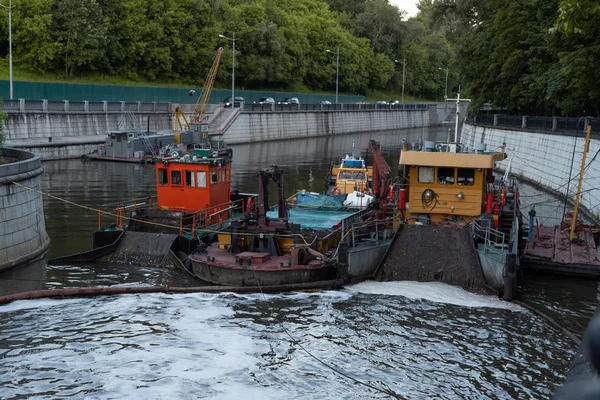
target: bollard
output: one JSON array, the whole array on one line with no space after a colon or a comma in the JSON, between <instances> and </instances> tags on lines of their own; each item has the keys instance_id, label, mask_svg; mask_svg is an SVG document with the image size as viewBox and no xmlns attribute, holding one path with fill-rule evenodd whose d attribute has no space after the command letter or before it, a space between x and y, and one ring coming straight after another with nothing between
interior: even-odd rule
<instances>
[{"instance_id":1,"label":"bollard","mask_svg":"<svg viewBox=\"0 0 600 400\"><path fill-rule=\"evenodd\" d=\"M509 301L513 300L516 294L516 285L517 281L516 268L516 255L511 253L506 255L506 262L504 268L503 274L504 280L504 286L503 299Z\"/></svg>"}]
</instances>

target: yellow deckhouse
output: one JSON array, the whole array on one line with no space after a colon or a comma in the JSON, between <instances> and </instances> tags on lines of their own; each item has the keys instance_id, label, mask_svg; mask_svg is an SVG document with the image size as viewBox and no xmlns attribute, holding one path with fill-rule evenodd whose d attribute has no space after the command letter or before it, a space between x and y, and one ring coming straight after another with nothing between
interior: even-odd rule
<instances>
[{"instance_id":1,"label":"yellow deckhouse","mask_svg":"<svg viewBox=\"0 0 600 400\"><path fill-rule=\"evenodd\" d=\"M496 154L478 154L445 152L409 151L401 151L400 166L401 175L405 184L401 187L398 203L398 212L409 224L418 221L426 224L430 223L453 222L469 222L487 211L491 214L494 201L500 193L495 193L494 185L488 185L494 181L493 170L495 161L500 161L505 159L504 151Z\"/></svg>"}]
</instances>

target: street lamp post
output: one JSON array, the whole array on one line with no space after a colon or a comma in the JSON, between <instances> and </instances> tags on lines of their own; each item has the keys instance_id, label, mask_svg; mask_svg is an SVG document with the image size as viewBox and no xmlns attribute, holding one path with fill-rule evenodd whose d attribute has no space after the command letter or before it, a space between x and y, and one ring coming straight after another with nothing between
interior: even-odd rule
<instances>
[{"instance_id":1,"label":"street lamp post","mask_svg":"<svg viewBox=\"0 0 600 400\"><path fill-rule=\"evenodd\" d=\"M446 67L446 77L445 90L445 94L444 98L446 102L448 99L447 93L448 85L448 81L449 67ZM442 70L444 69L440 67L437 69Z\"/></svg>"},{"instance_id":2,"label":"street lamp post","mask_svg":"<svg viewBox=\"0 0 600 400\"><path fill-rule=\"evenodd\" d=\"M11 17L11 11L13 7L12 4L12 0L10 0L9 5L10 6L7 6L0 4L1 7L8 9L8 16L9 38L9 68L10 90L10 100L14 99L13 98L13 84L12 61L12 40Z\"/></svg>"},{"instance_id":3,"label":"street lamp post","mask_svg":"<svg viewBox=\"0 0 600 400\"><path fill-rule=\"evenodd\" d=\"M336 102L334 103L338 104L338 97L339 77L339 45L337 48L337 52L334 52L330 50L326 50L326 52L333 54L336 54L337 58L336 63Z\"/></svg>"},{"instance_id":4,"label":"street lamp post","mask_svg":"<svg viewBox=\"0 0 600 400\"><path fill-rule=\"evenodd\" d=\"M235 33L233 33L231 38L227 37L222 34L219 35L220 38L223 38L232 41L232 79L231 100L232 108L236 107L235 106L235 96L234 98L235 90L235 43L236 39L235 37Z\"/></svg>"},{"instance_id":5,"label":"street lamp post","mask_svg":"<svg viewBox=\"0 0 600 400\"><path fill-rule=\"evenodd\" d=\"M405 78L406 60L405 58L403 62L402 61L403 66L402 83L402 103L404 106L404 96ZM401 62L397 60L393 60L397 63L399 63Z\"/></svg>"}]
</instances>

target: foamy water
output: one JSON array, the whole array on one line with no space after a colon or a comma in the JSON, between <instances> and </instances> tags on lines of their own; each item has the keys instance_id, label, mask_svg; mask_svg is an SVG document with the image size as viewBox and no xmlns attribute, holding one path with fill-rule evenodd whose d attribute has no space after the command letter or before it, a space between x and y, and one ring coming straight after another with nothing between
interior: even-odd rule
<instances>
[{"instance_id":1,"label":"foamy water","mask_svg":"<svg viewBox=\"0 0 600 400\"><path fill-rule=\"evenodd\" d=\"M406 399L437 398L548 398L568 368L574 347L566 338L530 314L500 307L501 302L436 284L366 282L344 290L273 295L197 294L176 295L158 294L130 295L76 299L19 301L0 308L0 397L62 398L66 397L100 399L110 398L153 399L191 398L230 399L339 399L390 398L373 389L355 382L347 377L382 389L389 388ZM449 299L459 296L466 305L446 304ZM349 376L343 376L331 370L329 366Z\"/></svg>"},{"instance_id":2,"label":"foamy water","mask_svg":"<svg viewBox=\"0 0 600 400\"><path fill-rule=\"evenodd\" d=\"M452 304L454 305L473 308L493 308L504 309L514 311L526 311L516 304L501 300L496 296L485 295L469 292L459 287L453 286L439 282L421 282L409 281L383 282L365 281L347 288L348 291L377 295L386 295L401 296L415 300L425 300L438 303Z\"/></svg>"}]
</instances>

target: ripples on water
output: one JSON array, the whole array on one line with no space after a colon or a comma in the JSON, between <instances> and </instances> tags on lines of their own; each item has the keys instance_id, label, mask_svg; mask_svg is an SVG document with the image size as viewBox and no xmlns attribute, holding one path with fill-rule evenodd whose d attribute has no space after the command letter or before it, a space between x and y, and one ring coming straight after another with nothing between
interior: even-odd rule
<instances>
[{"instance_id":1,"label":"ripples on water","mask_svg":"<svg viewBox=\"0 0 600 400\"><path fill-rule=\"evenodd\" d=\"M38 397L133 398L350 399L383 398L387 396L338 375L306 353L303 348L325 363L361 381L380 388L390 388L406 399L439 398L503 399L510 398L549 398L567 371L575 346L564 336L530 313L490 297L472 294L442 284L392 283L367 282L341 291L271 295L197 294L183 295L147 294L61 300L20 301L0 307L0 385L2 398ZM451 300L462 305L442 303ZM286 331L298 342L292 341Z\"/></svg>"},{"instance_id":2,"label":"ripples on water","mask_svg":"<svg viewBox=\"0 0 600 400\"><path fill-rule=\"evenodd\" d=\"M393 282L361 284L342 291L265 296L257 295L177 295L151 294L59 300L20 301L0 308L0 398L133 398L348 399L387 398L382 394L341 377L303 351L302 346L319 359L361 381L383 388L388 387L408 399L542 399L550 397L569 367L575 347L565 336L531 314L490 297L474 295L445 285ZM91 232L97 227L96 207L155 194L153 166L68 160L44 163L42 190L74 203L66 203L50 197L44 198L47 231L52 238L51 258L92 248ZM274 163L285 169L286 196L301 188L320 192L330 163L351 151L353 142L364 156L369 138L379 140L395 176L402 141L445 139L447 128L438 128L234 146L233 185L243 191L256 191L256 171ZM197 282L172 270L117 265L49 266L33 264L1 275L1 294L47 288L147 285L196 286ZM543 280L528 279L521 290L526 301L551 314L559 323L581 335L595 307L597 290L594 285ZM551 224L561 206L534 190L523 192L524 209L536 201L540 222ZM290 339L284 328L299 342ZM106 226L112 219L101 220Z\"/></svg>"}]
</instances>

